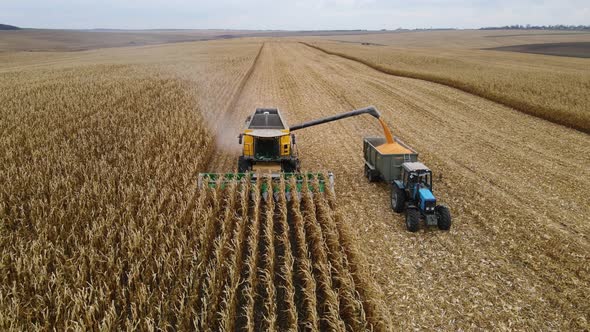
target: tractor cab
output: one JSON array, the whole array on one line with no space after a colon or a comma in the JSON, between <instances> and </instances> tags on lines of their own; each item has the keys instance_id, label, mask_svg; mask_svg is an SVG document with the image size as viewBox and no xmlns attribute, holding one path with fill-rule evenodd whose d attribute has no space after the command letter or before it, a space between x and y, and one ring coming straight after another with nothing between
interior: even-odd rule
<instances>
[{"instance_id":1,"label":"tractor cab","mask_svg":"<svg viewBox=\"0 0 590 332\"><path fill-rule=\"evenodd\" d=\"M430 169L421 162L407 162L402 164L402 174L403 184L407 191L409 198L416 202L420 209L425 214L434 214L434 210L436 205L436 199L432 193L432 173Z\"/></svg>"},{"instance_id":2,"label":"tractor cab","mask_svg":"<svg viewBox=\"0 0 590 332\"><path fill-rule=\"evenodd\" d=\"M432 190L432 173L430 169L423 164L419 162L410 162L402 164L402 178L404 183L408 185L417 185L421 188L426 188Z\"/></svg>"}]
</instances>

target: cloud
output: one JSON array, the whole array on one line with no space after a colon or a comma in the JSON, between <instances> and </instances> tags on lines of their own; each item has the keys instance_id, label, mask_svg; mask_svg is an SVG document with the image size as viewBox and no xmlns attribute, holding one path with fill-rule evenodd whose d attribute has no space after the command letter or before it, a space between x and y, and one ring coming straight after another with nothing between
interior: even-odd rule
<instances>
[{"instance_id":1,"label":"cloud","mask_svg":"<svg viewBox=\"0 0 590 332\"><path fill-rule=\"evenodd\" d=\"M229 0L204 1L184 0L106 0L102 1L82 0L19 0L0 3L0 22L28 27L51 28L127 28L131 29L152 28L207 28L303 30L320 29L378 29L446 27L467 28L513 24L587 24L590 11L590 2L578 0L552 1L548 0L445 0L417 0L411 1L389 0L307 0L280 1L262 0L247 1Z\"/></svg>"}]
</instances>

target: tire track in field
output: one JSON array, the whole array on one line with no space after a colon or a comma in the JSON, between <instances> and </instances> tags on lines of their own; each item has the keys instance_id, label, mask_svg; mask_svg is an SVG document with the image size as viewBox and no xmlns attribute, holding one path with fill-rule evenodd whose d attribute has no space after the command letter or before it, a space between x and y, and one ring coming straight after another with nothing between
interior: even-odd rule
<instances>
[{"instance_id":1,"label":"tire track in field","mask_svg":"<svg viewBox=\"0 0 590 332\"><path fill-rule=\"evenodd\" d=\"M266 43L264 41L255 57L251 66L246 73L244 77L241 81L230 102L226 109L225 113L233 113L234 110L239 100L243 93L244 88L250 79L257 66L259 65L259 59L262 53Z\"/></svg>"},{"instance_id":2,"label":"tire track in field","mask_svg":"<svg viewBox=\"0 0 590 332\"><path fill-rule=\"evenodd\" d=\"M231 171L230 164L230 160L233 159L233 165L237 165L236 158L233 158L235 154L228 153L228 147L232 146L237 138L233 136L230 130L235 127L229 124L241 123L245 118L241 120L236 117L236 108L243 95L244 90L260 62L260 58L265 46L265 42L263 42L251 65L240 82L224 111L220 112L221 118L217 123L215 127L217 148L208 165L207 169L211 172Z\"/></svg>"}]
</instances>

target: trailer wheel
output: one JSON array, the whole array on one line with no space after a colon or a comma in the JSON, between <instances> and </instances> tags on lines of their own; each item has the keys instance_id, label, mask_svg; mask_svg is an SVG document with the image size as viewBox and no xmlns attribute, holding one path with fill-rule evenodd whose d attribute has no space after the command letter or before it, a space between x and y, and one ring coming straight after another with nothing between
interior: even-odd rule
<instances>
[{"instance_id":1,"label":"trailer wheel","mask_svg":"<svg viewBox=\"0 0 590 332\"><path fill-rule=\"evenodd\" d=\"M369 171L370 171L369 167L365 164L364 169L364 174L366 178L369 178Z\"/></svg>"},{"instance_id":2,"label":"trailer wheel","mask_svg":"<svg viewBox=\"0 0 590 332\"><path fill-rule=\"evenodd\" d=\"M408 208L406 212L406 226L408 231L411 232L416 232L419 230L420 212L415 208Z\"/></svg>"},{"instance_id":3,"label":"trailer wheel","mask_svg":"<svg viewBox=\"0 0 590 332\"><path fill-rule=\"evenodd\" d=\"M436 207L437 221L437 225L440 230L449 230L451 227L452 222L449 208L444 205L440 205Z\"/></svg>"},{"instance_id":4,"label":"trailer wheel","mask_svg":"<svg viewBox=\"0 0 590 332\"><path fill-rule=\"evenodd\" d=\"M400 213L404 211L405 207L405 191L399 188L397 185L393 184L391 188L391 206L393 210L397 213Z\"/></svg>"},{"instance_id":5,"label":"trailer wheel","mask_svg":"<svg viewBox=\"0 0 590 332\"><path fill-rule=\"evenodd\" d=\"M378 171L370 170L369 168L368 174L368 178L369 182L376 182L379 180L379 176L377 172Z\"/></svg>"}]
</instances>

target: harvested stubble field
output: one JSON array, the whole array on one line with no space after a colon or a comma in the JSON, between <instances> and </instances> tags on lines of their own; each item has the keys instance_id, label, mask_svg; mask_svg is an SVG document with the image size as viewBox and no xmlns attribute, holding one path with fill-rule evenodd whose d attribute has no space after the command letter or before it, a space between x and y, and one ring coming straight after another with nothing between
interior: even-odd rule
<instances>
[{"instance_id":1,"label":"harvested stubble field","mask_svg":"<svg viewBox=\"0 0 590 332\"><path fill-rule=\"evenodd\" d=\"M0 65L2 110L2 181L9 184L1 190L2 250L0 313L2 328L62 327L149 327L262 329L270 327L357 329L463 329L582 330L590 328L590 249L589 236L590 140L587 135L442 85L384 74L360 63L327 54L296 42L255 39L49 54L3 54ZM279 106L290 124L369 105L375 104L395 133L420 152L420 158L435 171L435 194L453 211L454 225L449 233L426 229L414 235L405 231L402 218L389 208L389 187L363 179L362 136L381 135L379 124L370 118L353 118L297 133L303 167L308 170L332 170L336 176L336 196L304 194L301 202L262 202L257 196L246 205L247 190L240 186L200 193L194 188L198 171L233 171L237 154L235 138L246 116L257 106Z\"/></svg>"}]
</instances>

